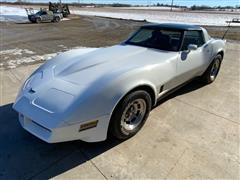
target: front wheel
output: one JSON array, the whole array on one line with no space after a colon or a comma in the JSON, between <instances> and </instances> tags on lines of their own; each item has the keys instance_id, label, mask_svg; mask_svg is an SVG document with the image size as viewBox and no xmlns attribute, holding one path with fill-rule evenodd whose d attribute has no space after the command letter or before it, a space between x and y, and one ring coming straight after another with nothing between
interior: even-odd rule
<instances>
[{"instance_id":1,"label":"front wheel","mask_svg":"<svg viewBox=\"0 0 240 180\"><path fill-rule=\"evenodd\" d=\"M206 83L209 84L213 82L216 78L219 72L221 66L222 58L222 57L219 53L214 59L212 63L211 63L206 71L202 76L202 80Z\"/></svg>"},{"instance_id":2,"label":"front wheel","mask_svg":"<svg viewBox=\"0 0 240 180\"><path fill-rule=\"evenodd\" d=\"M41 23L41 19L39 18L37 18L36 21L37 24Z\"/></svg>"},{"instance_id":3,"label":"front wheel","mask_svg":"<svg viewBox=\"0 0 240 180\"><path fill-rule=\"evenodd\" d=\"M109 131L111 135L112 135L118 139L127 139L133 136L141 129L149 115L151 108L151 98L150 96L147 92L140 90L129 94L119 103L113 113L110 123Z\"/></svg>"},{"instance_id":4,"label":"front wheel","mask_svg":"<svg viewBox=\"0 0 240 180\"><path fill-rule=\"evenodd\" d=\"M60 18L59 17L55 17L54 23L55 22L60 22Z\"/></svg>"}]
</instances>

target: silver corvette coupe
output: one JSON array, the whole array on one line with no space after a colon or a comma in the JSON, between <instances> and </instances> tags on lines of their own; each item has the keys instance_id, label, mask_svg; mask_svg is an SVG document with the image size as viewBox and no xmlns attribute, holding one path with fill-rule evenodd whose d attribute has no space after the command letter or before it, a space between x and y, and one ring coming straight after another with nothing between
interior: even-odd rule
<instances>
[{"instance_id":1,"label":"silver corvette coupe","mask_svg":"<svg viewBox=\"0 0 240 180\"><path fill-rule=\"evenodd\" d=\"M13 107L19 114L19 120L23 128L39 138L49 143L53 143L80 139L87 142L103 141L110 135L120 139L126 139L131 137L137 133L145 123L151 109L159 99L165 96L183 84L196 77L200 77L205 83L212 83L215 79L219 71L224 54L225 41L211 38L205 29L201 27L193 25L173 24L153 24L140 27L130 38L120 44L110 47L98 49L81 55L78 50L72 50L61 54L48 61L36 70L25 82L21 88Z\"/></svg>"}]
</instances>

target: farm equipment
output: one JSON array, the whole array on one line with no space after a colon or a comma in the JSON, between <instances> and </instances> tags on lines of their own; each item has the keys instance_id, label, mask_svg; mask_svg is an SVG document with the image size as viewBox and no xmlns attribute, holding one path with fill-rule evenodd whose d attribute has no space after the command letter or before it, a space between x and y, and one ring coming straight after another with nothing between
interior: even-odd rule
<instances>
[{"instance_id":1,"label":"farm equipment","mask_svg":"<svg viewBox=\"0 0 240 180\"><path fill-rule=\"evenodd\" d=\"M49 10L53 12L54 13L62 13L63 15L63 17L68 17L66 16L70 15L70 11L68 5L68 4L57 3L53 3L49 2Z\"/></svg>"}]
</instances>

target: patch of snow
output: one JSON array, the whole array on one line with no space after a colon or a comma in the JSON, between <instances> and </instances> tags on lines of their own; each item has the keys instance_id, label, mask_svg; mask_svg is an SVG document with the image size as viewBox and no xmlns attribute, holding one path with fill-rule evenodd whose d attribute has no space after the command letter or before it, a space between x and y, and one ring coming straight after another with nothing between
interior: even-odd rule
<instances>
[{"instance_id":1,"label":"patch of snow","mask_svg":"<svg viewBox=\"0 0 240 180\"><path fill-rule=\"evenodd\" d=\"M120 9L125 9L132 10L130 9L139 10L170 10L171 8L172 7L162 6L148 6L150 7L144 6L141 6L137 7L117 7ZM173 7L172 10L183 10L183 8L177 8Z\"/></svg>"},{"instance_id":2,"label":"patch of snow","mask_svg":"<svg viewBox=\"0 0 240 180\"><path fill-rule=\"evenodd\" d=\"M28 54L34 54L36 53L27 49L23 49L23 53Z\"/></svg>"},{"instance_id":3,"label":"patch of snow","mask_svg":"<svg viewBox=\"0 0 240 180\"><path fill-rule=\"evenodd\" d=\"M71 19L68 18L65 18L61 19L61 21L67 21Z\"/></svg>"},{"instance_id":4,"label":"patch of snow","mask_svg":"<svg viewBox=\"0 0 240 180\"><path fill-rule=\"evenodd\" d=\"M0 51L0 55L14 55L17 56L15 55L30 54L34 54L36 53L27 49L22 49L16 48L14 49L4 50ZM6 58L5 56L4 58Z\"/></svg>"},{"instance_id":5,"label":"patch of snow","mask_svg":"<svg viewBox=\"0 0 240 180\"><path fill-rule=\"evenodd\" d=\"M72 49L78 49L79 52L81 52L81 54L89 53L90 52L98 49L100 48L96 48L90 47L92 48L88 47L84 47L79 46L71 48Z\"/></svg>"},{"instance_id":6,"label":"patch of snow","mask_svg":"<svg viewBox=\"0 0 240 180\"><path fill-rule=\"evenodd\" d=\"M67 46L60 44L62 45L58 45L58 47L63 48L63 50L67 50L69 48Z\"/></svg>"},{"instance_id":7,"label":"patch of snow","mask_svg":"<svg viewBox=\"0 0 240 180\"><path fill-rule=\"evenodd\" d=\"M48 60L57 55L57 53L51 53L53 54L37 55L29 57L25 57L13 60L8 61L6 66L8 67L6 68L15 68L19 65L23 64L27 64L36 62Z\"/></svg>"},{"instance_id":8,"label":"patch of snow","mask_svg":"<svg viewBox=\"0 0 240 180\"><path fill-rule=\"evenodd\" d=\"M39 60L46 61L51 59L60 53L52 53L50 54L46 54L42 56L37 56L41 59Z\"/></svg>"},{"instance_id":9,"label":"patch of snow","mask_svg":"<svg viewBox=\"0 0 240 180\"><path fill-rule=\"evenodd\" d=\"M20 65L23 64L29 64L37 62L45 61L49 60L62 52L46 54L42 55L35 55L28 57L18 57L26 54L35 54L35 52L26 49L22 49L16 48L17 49L12 49L0 51L0 55L2 55L4 60L4 61L0 63L0 68L5 67L9 69L15 68ZM78 47L74 47L67 50L76 49L78 49L81 54L84 54L95 50L99 48ZM63 45L59 45L57 46L62 47L66 49L67 47ZM17 56L13 59L11 56L13 56L13 55Z\"/></svg>"}]
</instances>

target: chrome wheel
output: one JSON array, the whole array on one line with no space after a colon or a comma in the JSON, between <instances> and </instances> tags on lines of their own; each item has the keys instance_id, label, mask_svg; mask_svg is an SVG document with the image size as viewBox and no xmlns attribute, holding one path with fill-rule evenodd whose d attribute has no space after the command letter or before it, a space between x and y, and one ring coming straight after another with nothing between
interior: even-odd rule
<instances>
[{"instance_id":1,"label":"chrome wheel","mask_svg":"<svg viewBox=\"0 0 240 180\"><path fill-rule=\"evenodd\" d=\"M212 66L210 73L210 78L212 82L216 77L218 73L220 66L220 60L218 59L216 59Z\"/></svg>"},{"instance_id":2,"label":"chrome wheel","mask_svg":"<svg viewBox=\"0 0 240 180\"><path fill-rule=\"evenodd\" d=\"M121 119L121 129L124 134L128 135L130 132L135 130L141 123L144 118L147 108L146 103L144 99L135 99L135 100L129 103L124 110Z\"/></svg>"},{"instance_id":3,"label":"chrome wheel","mask_svg":"<svg viewBox=\"0 0 240 180\"><path fill-rule=\"evenodd\" d=\"M60 20L60 18L58 17L56 17L55 22L59 22Z\"/></svg>"},{"instance_id":4,"label":"chrome wheel","mask_svg":"<svg viewBox=\"0 0 240 180\"><path fill-rule=\"evenodd\" d=\"M130 93L123 98L116 107L112 115L109 126L109 134L118 139L124 140L129 138L133 136L142 128L146 121L151 110L152 105L151 96L145 91L141 90L137 90Z\"/></svg>"}]
</instances>

